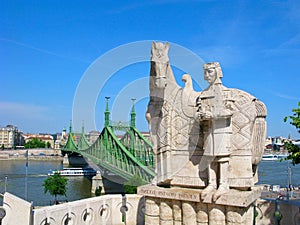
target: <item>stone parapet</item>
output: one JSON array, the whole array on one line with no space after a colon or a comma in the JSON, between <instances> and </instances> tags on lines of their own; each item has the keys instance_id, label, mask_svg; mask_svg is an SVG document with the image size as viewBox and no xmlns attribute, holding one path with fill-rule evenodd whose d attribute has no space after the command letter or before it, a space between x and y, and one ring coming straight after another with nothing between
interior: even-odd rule
<instances>
[{"instance_id":1,"label":"stone parapet","mask_svg":"<svg viewBox=\"0 0 300 225\"><path fill-rule=\"evenodd\" d=\"M202 190L198 189L191 189L174 187L172 188L166 188L150 185L146 185L138 188L138 194L145 196L146 207L145 208L145 224L182 224L215 225L224 224L236 225L234 224L252 225L254 216L254 202L259 198L262 188L261 186L253 187L251 191L240 191L232 189L227 193L223 195L215 202L211 201L212 194L207 196L204 200L201 200L201 194Z\"/></svg>"},{"instance_id":2,"label":"stone parapet","mask_svg":"<svg viewBox=\"0 0 300 225\"><path fill-rule=\"evenodd\" d=\"M38 225L45 224L46 221L51 224L66 224L67 219L69 224L83 225L90 224L105 224L120 225L125 223L128 225L141 224L168 224L179 225L183 224L212 225L220 224L235 225L253 224L254 211L256 211L256 225L276 224L275 211L278 211L281 216L281 224L300 225L299 201L288 201L280 200L274 201L258 199L255 203L245 207L241 207L211 203L207 203L192 201L167 198L161 198L157 195L152 197L145 194L145 198L141 195L126 195L126 199L120 195L108 195L80 200L63 204L44 207L33 209L31 203L5 192L3 202L3 207L5 214L1 225L13 225L17 224L28 225ZM125 204L124 213L121 210Z\"/></svg>"},{"instance_id":3,"label":"stone parapet","mask_svg":"<svg viewBox=\"0 0 300 225\"><path fill-rule=\"evenodd\" d=\"M165 188L152 185L146 185L138 188L138 194L146 196L160 198L177 200L186 201L197 202L201 202L209 204L214 203L220 205L224 205L242 207L247 207L260 197L263 187L261 186L257 186L253 187L251 191L241 191L234 189L230 189L227 193L223 195L215 202L211 200L212 194L207 196L202 202L201 198L200 198L202 190L200 189L192 189L175 187L171 188Z\"/></svg>"}]
</instances>

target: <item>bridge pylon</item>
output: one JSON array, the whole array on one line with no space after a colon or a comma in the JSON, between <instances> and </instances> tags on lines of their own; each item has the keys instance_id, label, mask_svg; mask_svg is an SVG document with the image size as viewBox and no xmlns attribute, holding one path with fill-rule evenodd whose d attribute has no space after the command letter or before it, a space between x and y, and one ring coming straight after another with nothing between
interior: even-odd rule
<instances>
[{"instance_id":1,"label":"bridge pylon","mask_svg":"<svg viewBox=\"0 0 300 225\"><path fill-rule=\"evenodd\" d=\"M82 129L81 137L76 146L73 139L69 139L72 133L71 124L70 127L70 134L66 146L61 150L68 152L75 152L80 154L94 163L106 170L121 177L125 180L129 180L135 175L140 176L145 182L149 182L154 178L155 162L152 146L151 142L145 138L141 132L140 133L136 127L136 114L134 106L134 99L132 99L132 105L129 122L114 122L110 120L109 101L109 97L106 97L106 106L104 114L104 127L96 141L92 145L88 144L84 136L84 129ZM122 130L125 134L121 137L115 133Z\"/></svg>"}]
</instances>

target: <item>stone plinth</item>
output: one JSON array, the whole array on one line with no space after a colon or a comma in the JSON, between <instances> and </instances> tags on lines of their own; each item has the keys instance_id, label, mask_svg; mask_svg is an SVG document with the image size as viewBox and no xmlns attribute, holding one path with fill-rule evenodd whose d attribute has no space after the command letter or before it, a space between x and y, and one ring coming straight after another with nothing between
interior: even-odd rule
<instances>
[{"instance_id":1,"label":"stone plinth","mask_svg":"<svg viewBox=\"0 0 300 225\"><path fill-rule=\"evenodd\" d=\"M201 194L202 190L198 189L178 188L166 188L150 185L146 185L138 188L138 194L145 196L146 203L145 220L145 224L186 224L209 225L229 224L234 225L240 224L247 225L253 225L253 203L259 198L262 189L260 186L256 187L253 187L251 191L241 191L232 189L227 193L222 196L214 203L211 199L211 195L206 197L207 198L201 201Z\"/></svg>"},{"instance_id":2,"label":"stone plinth","mask_svg":"<svg viewBox=\"0 0 300 225\"><path fill-rule=\"evenodd\" d=\"M70 164L69 161L68 154L64 154L66 155L63 157L63 165L69 165Z\"/></svg>"},{"instance_id":3,"label":"stone plinth","mask_svg":"<svg viewBox=\"0 0 300 225\"><path fill-rule=\"evenodd\" d=\"M101 187L101 194L105 194L105 192L103 182L102 176L100 172L101 171L97 171L96 177L95 175L92 179L92 185L91 192L94 193L95 193L97 188Z\"/></svg>"}]
</instances>

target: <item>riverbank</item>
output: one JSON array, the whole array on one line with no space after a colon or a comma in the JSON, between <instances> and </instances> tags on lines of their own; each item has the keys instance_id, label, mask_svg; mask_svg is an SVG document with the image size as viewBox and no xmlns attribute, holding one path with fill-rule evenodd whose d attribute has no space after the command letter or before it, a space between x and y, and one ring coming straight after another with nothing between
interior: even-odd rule
<instances>
[{"instance_id":1,"label":"riverbank","mask_svg":"<svg viewBox=\"0 0 300 225\"><path fill-rule=\"evenodd\" d=\"M28 159L30 161L63 161L63 157L61 156L29 156ZM4 156L0 155L0 161L7 161L20 160L25 161L26 159L26 157L24 156Z\"/></svg>"},{"instance_id":2,"label":"riverbank","mask_svg":"<svg viewBox=\"0 0 300 225\"><path fill-rule=\"evenodd\" d=\"M40 161L47 161L51 160L58 161L63 161L63 157L61 156L61 152L60 150L48 149L28 149L28 160L31 161L37 160ZM25 160L27 159L26 154L27 154L27 150L4 150L0 151L0 160Z\"/></svg>"}]
</instances>

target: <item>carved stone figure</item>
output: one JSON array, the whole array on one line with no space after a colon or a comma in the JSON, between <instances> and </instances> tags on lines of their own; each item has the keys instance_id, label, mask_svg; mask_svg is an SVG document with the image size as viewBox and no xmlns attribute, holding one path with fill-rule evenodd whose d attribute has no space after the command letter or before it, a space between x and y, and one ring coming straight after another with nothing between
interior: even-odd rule
<instances>
[{"instance_id":1,"label":"carved stone figure","mask_svg":"<svg viewBox=\"0 0 300 225\"><path fill-rule=\"evenodd\" d=\"M208 88L200 93L198 104L199 109L197 113L199 119L201 131L204 133L204 144L203 148L204 152L204 156L209 163L207 168L208 172L208 186L203 191L201 195L203 199L210 193L216 190L218 184L217 180L219 177L219 184L218 191L213 196L214 201L223 194L227 192L229 189L228 179L229 157L232 151L232 124L231 119L233 112L232 104L234 101L232 97L231 91L222 85L221 78L223 77L219 63L215 62L216 63L208 63L204 65L204 78L209 84Z\"/></svg>"},{"instance_id":2,"label":"carved stone figure","mask_svg":"<svg viewBox=\"0 0 300 225\"><path fill-rule=\"evenodd\" d=\"M198 93L194 92L192 88L192 80L190 76L186 74L181 77L186 86L183 90L176 82L171 67L168 56L169 44L157 43L153 42L152 46L151 55L150 84L150 99L147 110L146 115L149 125L151 137L154 147L154 152L156 156L156 183L163 186L185 186L202 187L205 185L203 180L199 176L198 160L201 153L199 150L199 127L198 123L194 118L196 108L195 103Z\"/></svg>"},{"instance_id":3,"label":"carved stone figure","mask_svg":"<svg viewBox=\"0 0 300 225\"><path fill-rule=\"evenodd\" d=\"M144 195L146 203L145 216L145 224L207 224L211 225L218 224L242 224L249 225L253 223L254 213L254 203L260 196L261 188L253 185L257 182L257 166L261 159L263 152L266 133L266 122L265 118L267 113L265 105L250 94L237 89L224 87L221 82L222 72L219 63L208 63L204 65L204 78L209 84L208 88L200 92L194 92L192 84L192 78L187 74L182 75L182 79L185 83L183 88L177 85L171 67L168 56L169 44L153 43L151 54L150 87L150 99L147 110L146 117L149 123L150 133L156 157L156 168L157 176L155 181L156 185L146 185L138 188L138 194Z\"/></svg>"},{"instance_id":4,"label":"carved stone figure","mask_svg":"<svg viewBox=\"0 0 300 225\"><path fill-rule=\"evenodd\" d=\"M156 157L156 183L161 186L172 186L198 188L208 188L201 193L204 199L210 187L219 189L212 198L216 199L230 188L246 190L254 186L257 181L257 166L261 159L263 152L266 133L266 123L265 118L267 113L265 105L250 94L237 89L224 87L221 82L222 72L219 63L205 64L205 78L210 84L206 90L198 93L193 90L191 77L187 74L181 76L186 85L182 88L176 83L168 57L169 43L153 43L151 53L150 86L150 98L146 115L149 125L151 138L154 145L154 150Z\"/></svg>"}]
</instances>

